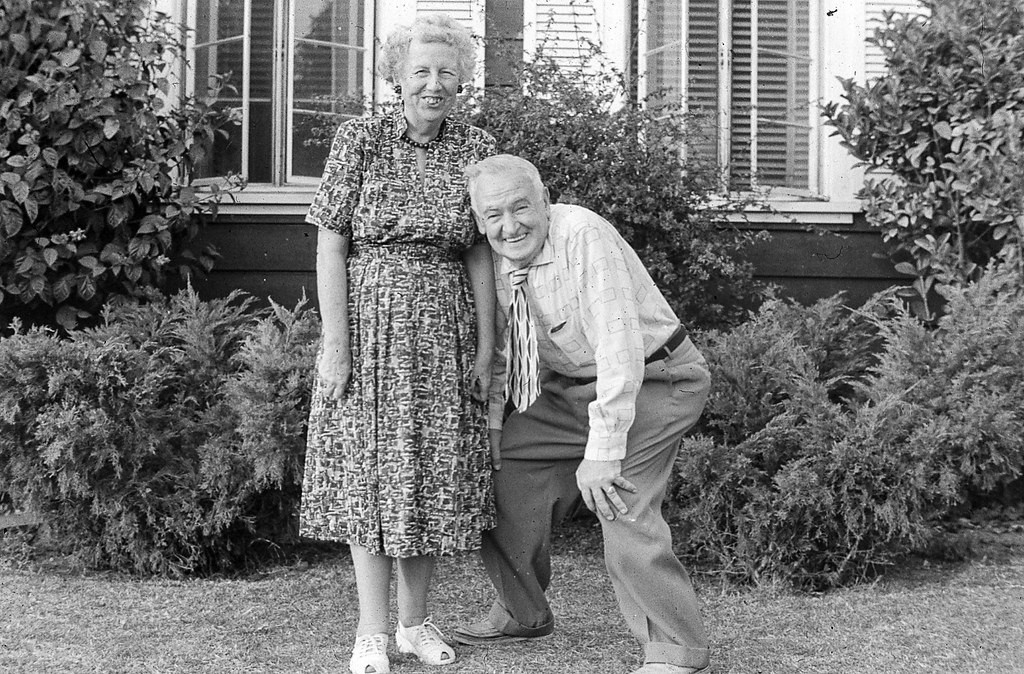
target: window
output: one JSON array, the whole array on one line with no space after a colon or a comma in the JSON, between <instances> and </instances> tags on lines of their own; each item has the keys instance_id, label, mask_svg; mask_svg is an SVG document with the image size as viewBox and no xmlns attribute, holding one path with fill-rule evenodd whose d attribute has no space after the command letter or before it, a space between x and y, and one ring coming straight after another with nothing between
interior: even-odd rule
<instances>
[{"instance_id":1,"label":"window","mask_svg":"<svg viewBox=\"0 0 1024 674\"><path fill-rule=\"evenodd\" d=\"M815 65L817 30L812 17L812 0L650 0L638 0L639 71L644 75L639 79L638 96L657 91L682 96L690 112L707 115L711 127L708 142L697 150L714 155L725 168L730 189L747 190L770 186L772 193L810 194L817 190L817 83Z\"/></svg>"},{"instance_id":2,"label":"window","mask_svg":"<svg viewBox=\"0 0 1024 674\"><path fill-rule=\"evenodd\" d=\"M314 182L320 176L328 148L306 144L319 113L360 114L361 101L372 94L372 0L188 0L187 14L195 30L190 47L193 92L202 92L213 76L227 73L229 86L223 89L218 102L240 112L241 125L228 128L229 138L218 140L207 175L221 175L229 171L241 173L252 183Z\"/></svg>"}]
</instances>

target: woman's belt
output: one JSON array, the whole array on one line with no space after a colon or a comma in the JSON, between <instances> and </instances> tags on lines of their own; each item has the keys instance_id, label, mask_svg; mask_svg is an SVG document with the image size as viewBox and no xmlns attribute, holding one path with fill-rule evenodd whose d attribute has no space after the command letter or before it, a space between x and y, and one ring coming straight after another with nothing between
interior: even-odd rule
<instances>
[{"instance_id":1,"label":"woman's belt","mask_svg":"<svg viewBox=\"0 0 1024 674\"><path fill-rule=\"evenodd\" d=\"M441 258L453 260L459 258L459 253L453 249L439 246L428 242L408 241L393 241L389 242L360 242L353 245L349 253L350 257L356 257L360 255L381 254L398 254L420 259Z\"/></svg>"}]
</instances>

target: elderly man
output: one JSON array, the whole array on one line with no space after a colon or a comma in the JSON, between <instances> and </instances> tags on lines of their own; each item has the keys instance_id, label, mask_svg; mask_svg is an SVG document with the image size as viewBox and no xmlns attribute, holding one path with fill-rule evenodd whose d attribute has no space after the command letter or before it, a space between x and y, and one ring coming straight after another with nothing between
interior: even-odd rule
<instances>
[{"instance_id":1,"label":"elderly man","mask_svg":"<svg viewBox=\"0 0 1024 674\"><path fill-rule=\"evenodd\" d=\"M552 205L535 166L519 157L498 154L470 166L466 171L473 214L497 255L496 280L507 351L496 363L490 405L498 526L484 535L482 557L498 596L486 620L456 629L455 641L472 646L542 637L554 630L554 618L544 594L550 580L550 540L552 524L566 518L581 498L602 523L606 564L623 617L645 649L644 665L633 674L688 674L708 670L709 652L696 597L687 573L672 551L670 531L660 510L682 435L696 423L706 401L710 381L705 362L633 250L604 218L580 206Z\"/></svg>"}]
</instances>

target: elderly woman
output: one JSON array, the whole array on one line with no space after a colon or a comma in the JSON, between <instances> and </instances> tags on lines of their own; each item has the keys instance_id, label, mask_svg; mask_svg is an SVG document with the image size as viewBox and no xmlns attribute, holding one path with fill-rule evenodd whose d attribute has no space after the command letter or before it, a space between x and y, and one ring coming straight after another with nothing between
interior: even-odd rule
<instances>
[{"instance_id":1,"label":"elderly woman","mask_svg":"<svg viewBox=\"0 0 1024 674\"><path fill-rule=\"evenodd\" d=\"M381 74L401 97L401 112L348 121L339 128L307 221L318 226L317 281L323 329L310 417L300 525L303 536L350 543L361 609L350 668L354 674L388 673L389 589L393 566L397 566L398 649L434 666L453 662L456 655L427 615L427 596L436 556L478 549L482 532L495 525L485 407L494 342L494 286L490 251L472 221L463 175L464 167L494 152L494 139L480 129L449 119L462 83L469 80L475 65L474 46L467 30L447 15L419 16L410 26L399 28L386 40Z\"/></svg>"}]
</instances>

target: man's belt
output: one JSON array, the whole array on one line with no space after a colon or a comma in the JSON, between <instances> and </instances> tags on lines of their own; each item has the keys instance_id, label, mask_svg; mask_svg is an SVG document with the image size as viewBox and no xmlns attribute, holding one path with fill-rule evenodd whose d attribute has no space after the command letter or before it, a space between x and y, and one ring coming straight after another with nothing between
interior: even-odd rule
<instances>
[{"instance_id":1,"label":"man's belt","mask_svg":"<svg viewBox=\"0 0 1024 674\"><path fill-rule=\"evenodd\" d=\"M645 359L645 364L650 364L666 358L677 348L681 345L688 335L688 330L681 324L662 346ZM567 377L573 384L579 386L591 384L597 381L597 377Z\"/></svg>"},{"instance_id":2,"label":"man's belt","mask_svg":"<svg viewBox=\"0 0 1024 674\"><path fill-rule=\"evenodd\" d=\"M664 344L645 359L645 364L650 364L665 359L677 348L681 345L688 335L687 330L681 323Z\"/></svg>"}]
</instances>

